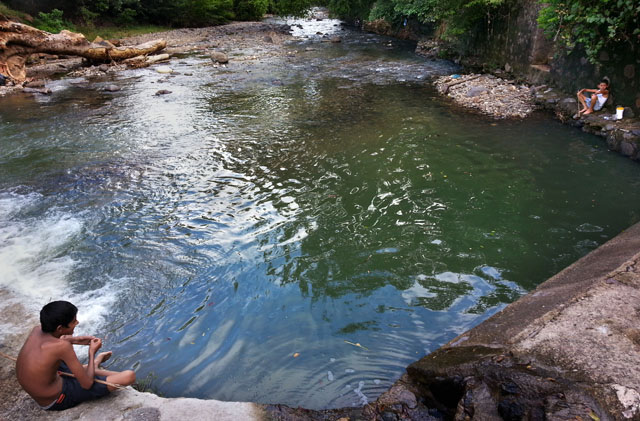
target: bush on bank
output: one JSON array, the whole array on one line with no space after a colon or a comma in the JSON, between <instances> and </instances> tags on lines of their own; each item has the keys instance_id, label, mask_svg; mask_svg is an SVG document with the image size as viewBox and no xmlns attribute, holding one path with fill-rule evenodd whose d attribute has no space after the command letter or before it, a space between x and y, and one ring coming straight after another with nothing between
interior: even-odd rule
<instances>
[{"instance_id":1,"label":"bush on bank","mask_svg":"<svg viewBox=\"0 0 640 421\"><path fill-rule=\"evenodd\" d=\"M582 46L591 62L596 63L600 52L618 45L627 43L631 45L640 41L640 2L636 0L604 0L600 1L582 0L545 0L543 8L538 18L538 23L545 31L547 35L571 51L578 45Z\"/></svg>"},{"instance_id":2,"label":"bush on bank","mask_svg":"<svg viewBox=\"0 0 640 421\"><path fill-rule=\"evenodd\" d=\"M35 24L42 29L56 32L60 26L70 30L72 21L77 25L88 26L101 24L124 26L146 24L182 27L215 25L224 23L234 19L245 20L253 20L261 18L270 8L276 9L278 0L5 0L6 5L14 9L37 17Z\"/></svg>"},{"instance_id":3,"label":"bush on bank","mask_svg":"<svg viewBox=\"0 0 640 421\"><path fill-rule=\"evenodd\" d=\"M408 20L440 27L438 34L441 38L451 40L463 38L491 27L492 21L501 19L519 0L3 0L8 6L36 17L35 25L51 32L56 32L63 28L72 29L71 21L86 28L96 24L104 25L127 26L146 24L181 27L215 25L234 19L243 20L257 20L268 12L284 15L300 15L313 5L327 6L334 16L353 21L382 19L398 27ZM598 55L601 51L627 43L631 45L640 43L640 2L636 0L540 0L543 6L537 22L550 38L570 52L578 45L584 48L591 62L596 64ZM0 2L0 11L7 7Z\"/></svg>"}]
</instances>

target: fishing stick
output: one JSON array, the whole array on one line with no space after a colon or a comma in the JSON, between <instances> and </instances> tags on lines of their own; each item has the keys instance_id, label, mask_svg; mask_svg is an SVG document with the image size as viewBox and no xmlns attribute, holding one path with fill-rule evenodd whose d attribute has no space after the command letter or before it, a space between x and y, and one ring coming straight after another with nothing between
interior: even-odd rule
<instances>
[{"instance_id":1,"label":"fishing stick","mask_svg":"<svg viewBox=\"0 0 640 421\"><path fill-rule=\"evenodd\" d=\"M119 389L126 389L126 387L121 385L105 381L98 379L94 379L95 382L109 386ZM8 355L2 352L0 352L0 356L13 361L17 361L17 358ZM57 374L73 378L77 378L74 374L60 371L59 370Z\"/></svg>"}]
</instances>

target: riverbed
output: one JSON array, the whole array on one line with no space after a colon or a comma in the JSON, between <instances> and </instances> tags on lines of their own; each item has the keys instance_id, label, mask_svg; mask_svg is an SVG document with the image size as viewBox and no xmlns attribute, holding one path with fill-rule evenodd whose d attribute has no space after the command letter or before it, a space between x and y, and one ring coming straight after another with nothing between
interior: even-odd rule
<instances>
[{"instance_id":1,"label":"riverbed","mask_svg":"<svg viewBox=\"0 0 640 421\"><path fill-rule=\"evenodd\" d=\"M494 121L456 108L432 89L428 78L459 71L452 63L426 60L414 54L412 44L350 30L332 19L292 21L294 39L278 47L282 54L261 57L259 50L231 50L229 66L215 66L203 50L171 60L172 75L158 74L153 67L91 77L62 78L51 83L52 96L13 95L0 100L0 283L34 312L51 299L70 299L80 307L80 330L105 336L105 348L115 352L110 369L134 368L151 389L163 395L288 404L315 409L362 405L373 400L400 376L407 365L503 308L556 272L639 220L640 181L636 164L605 150L597 138L574 130L539 114L524 120ZM109 85L119 86L119 92L104 91Z\"/></svg>"}]
</instances>

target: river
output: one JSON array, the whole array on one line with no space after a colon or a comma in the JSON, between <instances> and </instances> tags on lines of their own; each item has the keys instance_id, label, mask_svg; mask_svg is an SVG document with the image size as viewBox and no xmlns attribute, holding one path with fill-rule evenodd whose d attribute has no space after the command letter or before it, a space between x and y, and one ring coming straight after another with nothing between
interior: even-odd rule
<instances>
[{"instance_id":1,"label":"river","mask_svg":"<svg viewBox=\"0 0 640 421\"><path fill-rule=\"evenodd\" d=\"M292 54L241 66L213 67L207 57L189 54L170 63L177 74L163 76L150 67L87 80L64 78L52 82L53 95L0 97L0 286L11 291L34 313L51 299L69 299L80 307L78 331L99 334L115 355L108 366L113 369L135 368L139 379L161 395L286 404L316 409L360 405L373 400L403 374L406 366L489 316L640 219L640 180L637 163L607 151L602 141L539 114L525 120L497 121L460 110L434 92L427 78L459 71L452 63L427 61L413 54L411 44L341 28L336 20L295 20L297 39L284 47ZM341 35L341 43L323 42L318 32ZM119 85L120 92L104 92L104 86ZM159 89L171 90L170 95L153 95Z\"/></svg>"}]
</instances>

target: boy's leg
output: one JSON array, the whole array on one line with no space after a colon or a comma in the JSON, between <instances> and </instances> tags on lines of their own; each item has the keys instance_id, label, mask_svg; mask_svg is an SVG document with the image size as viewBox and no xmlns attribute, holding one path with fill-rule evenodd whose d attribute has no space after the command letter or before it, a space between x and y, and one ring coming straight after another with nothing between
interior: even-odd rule
<instances>
[{"instance_id":1,"label":"boy's leg","mask_svg":"<svg viewBox=\"0 0 640 421\"><path fill-rule=\"evenodd\" d=\"M117 384L123 386L128 386L134 383L136 379L135 372L131 370L127 370L120 372L116 372L105 370L96 370L96 375L106 375L106 382ZM110 391L117 389L111 386L107 386Z\"/></svg>"},{"instance_id":2,"label":"boy's leg","mask_svg":"<svg viewBox=\"0 0 640 421\"><path fill-rule=\"evenodd\" d=\"M597 103L597 97L595 94L591 96L591 99L588 105L590 106L588 108L585 112L584 110L584 114L588 114L593 113L595 104Z\"/></svg>"},{"instance_id":3,"label":"boy's leg","mask_svg":"<svg viewBox=\"0 0 640 421\"><path fill-rule=\"evenodd\" d=\"M588 108L586 102L585 96L581 93L578 93L577 96L579 102L582 106L582 109L579 110L579 113L581 113L587 110Z\"/></svg>"}]
</instances>

